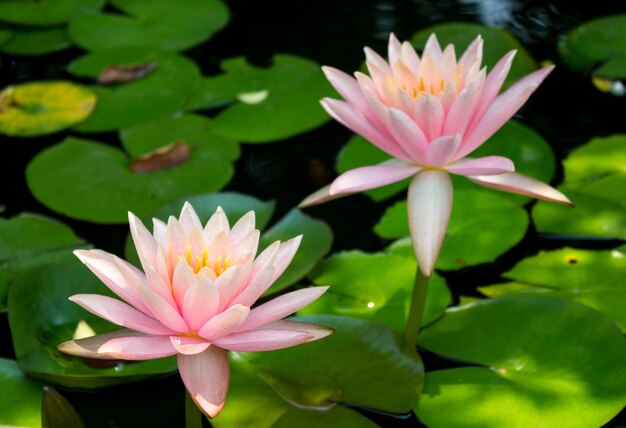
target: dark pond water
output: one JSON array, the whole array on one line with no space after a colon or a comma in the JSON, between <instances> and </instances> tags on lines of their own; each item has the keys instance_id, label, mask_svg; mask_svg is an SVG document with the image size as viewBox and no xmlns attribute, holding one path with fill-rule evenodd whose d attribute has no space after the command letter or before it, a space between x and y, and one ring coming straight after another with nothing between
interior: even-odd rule
<instances>
[{"instance_id":1,"label":"dark pond water","mask_svg":"<svg viewBox=\"0 0 626 428\"><path fill-rule=\"evenodd\" d=\"M475 21L506 28L522 41L536 59L558 61L556 47L560 36L573 26L597 16L626 11L625 3L617 1L572 2L568 1L460 0L424 1L319 0L315 2L295 2L232 0L227 2L233 16L227 27L210 41L187 52L202 68L205 74L216 73L221 59L245 54L255 64L266 65L273 54L278 52L295 54L348 71L358 69L363 58L361 48L365 45L384 52L390 30L405 40L421 28L444 21ZM236 166L236 176L226 188L277 201L277 219L307 195L333 179L336 154L349 137L349 132L337 123L330 122L314 131L283 141L265 145L245 145ZM589 85L586 77L570 73L565 67L557 67L555 73L529 103L519 119L543 135L552 145L559 160L571 149L595 136L626 132L624 99L608 97ZM184 413L183 387L178 375L139 383L104 389L94 393L63 391L64 396L78 409L88 427L181 427ZM387 206L403 196L375 205L362 195L356 196L311 209L310 214L328 221L335 233L334 250L358 248L374 252L387 244L371 231ZM3 152L0 156L4 215L11 216L23 211L39 212L57 219L61 217L37 202L29 192L24 177L25 165L42 149L61 140L64 134L36 139L2 141ZM491 264L474 267L448 275L448 282L457 300L460 294L476 295L476 286L497 282L501 274L524 257L540 250L568 245L587 248L610 248L618 242L596 240L575 242L537 235L532 229L518 246ZM25 81L66 77L64 66L80 52L72 49L59 54L31 59L1 57L0 85ZM99 226L65 218L61 219L98 248L121 254L128 226ZM421 427L415 416L393 417L362 410L383 427ZM6 314L0 314L1 357L12 357ZM434 369L455 365L424 352L425 368ZM605 427L623 426L626 422L626 413L622 412ZM115 132L93 137L117 145ZM555 183L561 178L558 170Z\"/></svg>"}]
</instances>

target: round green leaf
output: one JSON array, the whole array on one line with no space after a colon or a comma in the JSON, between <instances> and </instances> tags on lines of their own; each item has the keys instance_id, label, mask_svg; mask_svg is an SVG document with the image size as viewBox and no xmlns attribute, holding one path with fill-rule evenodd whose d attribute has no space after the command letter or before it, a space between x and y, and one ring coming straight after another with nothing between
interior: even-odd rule
<instances>
[{"instance_id":1,"label":"round green leaf","mask_svg":"<svg viewBox=\"0 0 626 428\"><path fill-rule=\"evenodd\" d=\"M73 233L71 229L63 224L43 216L27 213L23 213L8 220L0 218L0 312L5 311L7 294L10 283L20 272L33 267L51 263L70 261L74 261L75 257L72 253L73 249L85 246L85 242Z\"/></svg>"},{"instance_id":2,"label":"round green leaf","mask_svg":"<svg viewBox=\"0 0 626 428\"><path fill-rule=\"evenodd\" d=\"M518 243L525 235L528 225L528 217L525 210L514 203L489 190L475 190L466 189L455 192L451 217L436 268L450 270L492 261ZM400 201L388 209L374 229L379 236L390 239L404 237L409 234L406 201ZM409 238L393 244L391 251L398 254L413 255L413 250Z\"/></svg>"},{"instance_id":3,"label":"round green leaf","mask_svg":"<svg viewBox=\"0 0 626 428\"><path fill-rule=\"evenodd\" d=\"M197 66L188 58L174 54L153 52L135 49L116 49L87 54L69 65L68 71L75 76L97 78L108 65L138 65L150 63L155 64L155 69L147 75L137 80L112 86L97 86L93 88L98 97L98 103L92 116L75 129L80 132L97 132L108 131L131 126L167 116L181 108L200 81L200 72Z\"/></svg>"},{"instance_id":4,"label":"round green leaf","mask_svg":"<svg viewBox=\"0 0 626 428\"><path fill-rule=\"evenodd\" d=\"M254 197L234 192L221 192L215 193L190 196L162 206L149 216L151 218L157 218L165 222L171 216L178 217L185 202L189 202L194 208L202 223L205 224L220 205L223 209L231 226L233 225L249 211L255 211L256 228L262 230L268 223L274 211L275 205L275 201L262 201ZM130 234L126 239L125 252L126 259L134 264L139 265L139 260ZM144 219L144 223L148 228L150 224L148 216Z\"/></svg>"},{"instance_id":5,"label":"round green leaf","mask_svg":"<svg viewBox=\"0 0 626 428\"><path fill-rule=\"evenodd\" d=\"M567 248L554 251L547 251L523 260L503 276L517 282L512 283L479 288L482 293L492 297L505 295L532 294L548 297L553 297L576 301L587 305L603 313L615 321L622 331L626 332L626 314L624 310L626 303L626 284L623 280L626 276L626 245L614 250L592 251Z\"/></svg>"},{"instance_id":6,"label":"round green leaf","mask_svg":"<svg viewBox=\"0 0 626 428\"><path fill-rule=\"evenodd\" d=\"M537 133L530 128L511 120L501 128L498 132L472 153L470 157L479 157L497 155L507 157L515 163L517 171L547 183L552 179L555 169L555 157L548 143ZM391 157L360 136L354 136L344 147L338 156L337 165L338 172L342 173L358 167L378 164L391 158ZM376 201L383 200L399 192L408 186L410 179L365 192L369 196ZM453 180L455 189L468 188L476 188L475 184L463 177L453 176ZM503 192L502 196L518 204L523 204L531 200L530 198Z\"/></svg>"},{"instance_id":7,"label":"round green leaf","mask_svg":"<svg viewBox=\"0 0 626 428\"><path fill-rule=\"evenodd\" d=\"M17 366L16 361L0 358L0 426L7 427L41 427L42 385L40 382L25 375Z\"/></svg>"},{"instance_id":8,"label":"round green leaf","mask_svg":"<svg viewBox=\"0 0 626 428\"><path fill-rule=\"evenodd\" d=\"M420 345L432 351L483 366L429 372L426 377L425 387L415 411L430 428L553 427L584 428L602 426L622 409L626 400L626 339L607 318L586 306L561 300L535 297L517 297L480 301L448 311L444 317L424 330L419 339Z\"/></svg>"},{"instance_id":9,"label":"round green leaf","mask_svg":"<svg viewBox=\"0 0 626 428\"><path fill-rule=\"evenodd\" d=\"M80 321L84 321L98 334L109 332L120 328L86 311L68 300L71 295L81 293L113 295L89 270L78 264L58 264L29 270L16 279L9 293L9 322L17 359L20 368L33 376L68 387L77 388L94 388L141 380L153 375L169 372L177 369L174 357L140 362L115 362L109 367L91 367L80 358L61 354L57 349L57 345L65 341L72 339Z\"/></svg>"},{"instance_id":10,"label":"round green leaf","mask_svg":"<svg viewBox=\"0 0 626 428\"><path fill-rule=\"evenodd\" d=\"M537 63L519 41L505 30L474 23L459 23L444 23L425 28L416 33L411 40L412 44L419 49L423 49L429 36L434 32L443 48L450 43L454 45L459 57L467 46L480 34L484 40L483 51L483 65L487 66L489 71L507 52L517 49L517 53L505 82L506 87L533 71L537 68Z\"/></svg>"},{"instance_id":11,"label":"round green leaf","mask_svg":"<svg viewBox=\"0 0 626 428\"><path fill-rule=\"evenodd\" d=\"M234 58L221 65L229 79L228 86L237 91L232 93L231 100L238 100L216 116L214 129L222 135L240 141L251 143L263 143L287 138L317 127L329 119L319 104L319 99L333 92L317 64L307 59L288 55L276 55L273 59L273 64L267 69L261 69L251 66L242 58ZM215 97L210 94L198 92L191 104L194 108L203 108L202 102L208 100L206 107L214 106L216 97L224 101L226 97L223 93Z\"/></svg>"},{"instance_id":12,"label":"round green leaf","mask_svg":"<svg viewBox=\"0 0 626 428\"><path fill-rule=\"evenodd\" d=\"M87 12L78 14L70 21L69 32L71 39L79 46L90 51L99 51L114 48L129 47L133 48L137 47L170 51L181 51L192 47L208 39L225 25L229 18L228 8L219 0L185 0L184 5L167 0L109 0L115 8L126 15L107 13Z\"/></svg>"},{"instance_id":13,"label":"round green leaf","mask_svg":"<svg viewBox=\"0 0 626 428\"><path fill-rule=\"evenodd\" d=\"M39 153L28 166L26 174L29 187L37 199L51 209L73 218L101 223L123 223L127 221L127 212L131 211L139 216L149 215L161 205L185 196L220 189L229 181L233 173L232 161L238 156L238 149L233 143L209 134L207 129L206 139L190 146L189 158L182 164L155 172L137 173L131 171L128 157L118 149L101 143L69 137L62 142ZM140 143L128 144L132 150L138 150ZM152 144L160 144L155 139ZM141 148L148 147L141 143Z\"/></svg>"},{"instance_id":14,"label":"round green leaf","mask_svg":"<svg viewBox=\"0 0 626 428\"><path fill-rule=\"evenodd\" d=\"M316 285L329 285L330 289L318 299L301 310L300 314L334 314L354 317L370 321L383 323L399 333L403 331L406 323L417 265L414 258L384 253L370 254L355 250L335 254L321 262L309 276ZM429 283L423 323L427 324L441 316L451 300L451 293L440 276L434 274Z\"/></svg>"},{"instance_id":15,"label":"round green leaf","mask_svg":"<svg viewBox=\"0 0 626 428\"><path fill-rule=\"evenodd\" d=\"M8 42L11 38L13 34L13 32L9 29L0 27L0 46L1 46Z\"/></svg>"},{"instance_id":16,"label":"round green leaf","mask_svg":"<svg viewBox=\"0 0 626 428\"><path fill-rule=\"evenodd\" d=\"M564 62L575 71L582 71L593 67L599 64L603 64L602 69L595 70L594 75L617 79L626 78L626 41L623 30L626 25L626 14L602 17L586 22L567 33L559 45L559 54Z\"/></svg>"},{"instance_id":17,"label":"round green leaf","mask_svg":"<svg viewBox=\"0 0 626 428\"><path fill-rule=\"evenodd\" d=\"M65 23L76 13L84 11L96 11L101 9L106 0L2 0L0 3L0 20L6 22L14 24L40 26L47 26L61 24Z\"/></svg>"},{"instance_id":18,"label":"round green leaf","mask_svg":"<svg viewBox=\"0 0 626 428\"><path fill-rule=\"evenodd\" d=\"M537 228L541 232L569 235L581 235L594 237L626 239L626 171L624 167L626 163L626 135L615 135L615 136L592 139L589 143L573 150L564 162L565 182L558 188L569 197L576 206L575 209L545 202L540 202L533 208L532 215Z\"/></svg>"},{"instance_id":19,"label":"round green leaf","mask_svg":"<svg viewBox=\"0 0 626 428\"><path fill-rule=\"evenodd\" d=\"M297 209L293 209L262 235L260 245L261 250L278 240L284 242L302 234L302 241L293 259L285 271L272 286L266 294L274 293L281 290L305 277L331 248L333 240L333 232L325 222L313 218L303 213Z\"/></svg>"},{"instance_id":20,"label":"round green leaf","mask_svg":"<svg viewBox=\"0 0 626 428\"><path fill-rule=\"evenodd\" d=\"M90 115L96 102L96 95L88 88L68 82L59 81L55 82L38 82L28 83L7 87L0 94L0 133L12 136L28 137L48 134L56 132L83 121Z\"/></svg>"},{"instance_id":21,"label":"round green leaf","mask_svg":"<svg viewBox=\"0 0 626 428\"><path fill-rule=\"evenodd\" d=\"M272 427L289 427L294 426L315 427L338 426L371 427L376 426L352 410L341 407L340 403L350 403L387 412L405 413L415 404L422 386L423 366L416 352L406 348L400 337L384 326L350 318L333 316L298 317L294 320L329 326L335 329L335 333L317 342L283 350L261 353L245 353L232 355L232 368L231 387L227 404L219 417L212 421L216 428L237 426ZM327 417L320 414L327 413Z\"/></svg>"},{"instance_id":22,"label":"round green leaf","mask_svg":"<svg viewBox=\"0 0 626 428\"><path fill-rule=\"evenodd\" d=\"M16 27L12 29L12 37L5 43L0 46L0 51L7 54L16 55L34 56L57 52L68 48L72 45L68 40L65 27L35 28L27 28L29 27L20 28Z\"/></svg>"}]
</instances>

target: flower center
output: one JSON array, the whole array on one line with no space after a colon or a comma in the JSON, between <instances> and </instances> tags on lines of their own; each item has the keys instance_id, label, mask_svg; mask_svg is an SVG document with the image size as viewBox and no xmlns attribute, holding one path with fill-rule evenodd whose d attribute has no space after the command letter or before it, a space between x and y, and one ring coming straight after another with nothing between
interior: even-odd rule
<instances>
[{"instance_id":1,"label":"flower center","mask_svg":"<svg viewBox=\"0 0 626 428\"><path fill-rule=\"evenodd\" d=\"M217 278L219 276L231 266L236 266L237 262L236 260L232 260L230 255L226 256L225 258L221 255L213 261L208 260L209 247L205 247L202 253L202 257L197 255L193 258L191 247L187 246L184 256L187 262L195 274L197 274L204 268L211 269Z\"/></svg>"}]
</instances>

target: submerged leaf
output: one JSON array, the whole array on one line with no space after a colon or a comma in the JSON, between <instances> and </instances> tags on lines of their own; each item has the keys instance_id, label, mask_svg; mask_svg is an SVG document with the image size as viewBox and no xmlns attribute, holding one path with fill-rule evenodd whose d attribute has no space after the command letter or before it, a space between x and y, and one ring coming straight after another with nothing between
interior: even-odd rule
<instances>
[{"instance_id":1,"label":"submerged leaf","mask_svg":"<svg viewBox=\"0 0 626 428\"><path fill-rule=\"evenodd\" d=\"M134 172L142 173L159 171L175 167L186 162L190 155L191 151L189 145L182 141L176 141L168 145L157 149L134 160L130 163L129 168Z\"/></svg>"},{"instance_id":2,"label":"submerged leaf","mask_svg":"<svg viewBox=\"0 0 626 428\"><path fill-rule=\"evenodd\" d=\"M156 63L152 62L141 64L122 65L114 64L108 65L103 69L98 77L98 83L105 85L110 84L128 82L133 80L137 80L151 73L156 67Z\"/></svg>"}]
</instances>

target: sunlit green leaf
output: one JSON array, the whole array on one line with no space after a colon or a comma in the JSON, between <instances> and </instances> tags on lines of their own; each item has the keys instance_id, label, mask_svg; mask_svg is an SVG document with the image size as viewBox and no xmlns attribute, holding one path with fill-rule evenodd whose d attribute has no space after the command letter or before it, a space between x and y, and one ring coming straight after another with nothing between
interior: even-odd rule
<instances>
[{"instance_id":1,"label":"sunlit green leaf","mask_svg":"<svg viewBox=\"0 0 626 428\"><path fill-rule=\"evenodd\" d=\"M454 199L451 217L436 268L450 270L492 261L518 243L525 235L528 225L528 217L524 209L491 190L476 190L464 189L454 193ZM379 236L392 239L408 236L407 202L402 200L389 208L374 229ZM391 252L412 256L413 251L411 241L407 238L392 245Z\"/></svg>"},{"instance_id":2,"label":"sunlit green leaf","mask_svg":"<svg viewBox=\"0 0 626 428\"><path fill-rule=\"evenodd\" d=\"M125 47L137 47L173 51L180 51L189 48L206 40L227 23L229 17L228 8L219 0L185 0L184 5L167 0L110 0L111 4L121 13L108 13L86 12L77 15L70 21L69 30L70 37L78 45L87 50L94 51Z\"/></svg>"},{"instance_id":3,"label":"sunlit green leaf","mask_svg":"<svg viewBox=\"0 0 626 428\"><path fill-rule=\"evenodd\" d=\"M415 258L383 253L370 254L355 250L335 254L321 262L309 276L316 285L329 285L330 289L316 301L301 310L301 314L334 314L354 317L370 321L383 323L400 334L405 327L417 266ZM429 283L423 323L424 325L431 322L440 316L451 302L451 294L442 278L434 274Z\"/></svg>"},{"instance_id":4,"label":"sunlit green leaf","mask_svg":"<svg viewBox=\"0 0 626 428\"><path fill-rule=\"evenodd\" d=\"M0 94L0 132L7 135L27 137L44 135L56 132L85 120L92 112L96 103L96 95L89 88L68 82L57 81L55 82L35 82L6 87Z\"/></svg>"},{"instance_id":5,"label":"sunlit green leaf","mask_svg":"<svg viewBox=\"0 0 626 428\"><path fill-rule=\"evenodd\" d=\"M99 366L90 365L80 358L61 354L57 349L57 345L72 338L79 323L82 319L98 334L120 329L118 327L88 312L68 300L71 295L80 293L112 295L106 286L84 266L58 264L30 270L17 277L9 292L9 321L18 364L22 370L38 378L68 387L77 388L94 388L141 380L156 374L161 374L175 370L176 364L175 359L171 358L152 360L143 362L121 362L113 361L109 366L100 362Z\"/></svg>"},{"instance_id":6,"label":"sunlit green leaf","mask_svg":"<svg viewBox=\"0 0 626 428\"><path fill-rule=\"evenodd\" d=\"M41 427L41 417L42 383L26 375L18 368L16 363L12 360L0 358L0 426L5 427L30 427L37 428Z\"/></svg>"},{"instance_id":7,"label":"sunlit green leaf","mask_svg":"<svg viewBox=\"0 0 626 428\"><path fill-rule=\"evenodd\" d=\"M626 163L626 135L616 135L611 137L595 138L588 143L572 151L564 163L565 180L559 189L569 197L576 206L574 209L546 202L540 202L533 208L532 215L538 231L557 234L626 239L626 171L624 167Z\"/></svg>"},{"instance_id":8,"label":"sunlit green leaf","mask_svg":"<svg viewBox=\"0 0 626 428\"><path fill-rule=\"evenodd\" d=\"M422 332L419 343L430 351L479 365L431 372L427 373L424 391L415 410L418 416L431 428L492 428L509 427L513 428L566 426L570 428L600 427L620 411L626 401L626 340L621 332L603 315L583 305L562 300L536 297L515 297L484 300L449 310L445 316Z\"/></svg>"},{"instance_id":9,"label":"sunlit green leaf","mask_svg":"<svg viewBox=\"0 0 626 428\"><path fill-rule=\"evenodd\" d=\"M626 303L626 246L614 250L592 251L567 248L559 250L542 252L538 255L523 260L502 276L517 282L478 288L482 293L491 297L507 295L532 294L547 297L555 297L580 302L600 311L615 321L620 328L626 332L626 313L624 309Z\"/></svg>"}]
</instances>

